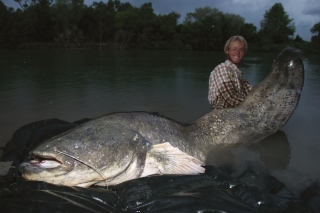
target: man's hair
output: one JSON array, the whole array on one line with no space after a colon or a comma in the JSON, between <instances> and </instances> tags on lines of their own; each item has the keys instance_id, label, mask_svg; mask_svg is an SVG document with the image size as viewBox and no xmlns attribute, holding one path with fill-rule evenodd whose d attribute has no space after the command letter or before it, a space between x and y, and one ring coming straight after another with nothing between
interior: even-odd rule
<instances>
[{"instance_id":1,"label":"man's hair","mask_svg":"<svg viewBox=\"0 0 320 213\"><path fill-rule=\"evenodd\" d=\"M228 51L230 44L233 41L238 41L244 44L245 50L245 52L247 52L248 44L247 46L247 41L241 36L232 36L232 37L228 39L224 47L224 52L225 54L227 50Z\"/></svg>"}]
</instances>

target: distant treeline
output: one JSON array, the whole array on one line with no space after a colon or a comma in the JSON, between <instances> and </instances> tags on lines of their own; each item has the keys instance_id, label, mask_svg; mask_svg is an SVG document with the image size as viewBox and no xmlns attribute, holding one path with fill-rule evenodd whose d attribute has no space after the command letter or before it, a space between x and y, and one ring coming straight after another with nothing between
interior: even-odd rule
<instances>
[{"instance_id":1,"label":"distant treeline","mask_svg":"<svg viewBox=\"0 0 320 213\"><path fill-rule=\"evenodd\" d=\"M138 8L127 2L123 3L118 0L110 0L106 3L102 2L95 2L90 6L86 6L83 0L14 0L20 5L20 9L9 8L0 0L0 48L85 48L89 47L125 49L162 49L185 50L222 50L225 42L231 35L242 35L248 41L250 50L259 51L277 51L287 45L292 45L313 52L318 51L320 46L319 31L320 22L310 29L314 35L311 42L306 42L298 35L294 37L295 27L293 20L288 17L281 3L277 3L265 13L258 32L257 27L250 23L245 23L244 18L236 14L224 13L215 8L206 7L198 8L193 12L187 13L184 21L179 23L180 14L173 12L166 14L155 14L151 3L146 3Z\"/></svg>"}]
</instances>

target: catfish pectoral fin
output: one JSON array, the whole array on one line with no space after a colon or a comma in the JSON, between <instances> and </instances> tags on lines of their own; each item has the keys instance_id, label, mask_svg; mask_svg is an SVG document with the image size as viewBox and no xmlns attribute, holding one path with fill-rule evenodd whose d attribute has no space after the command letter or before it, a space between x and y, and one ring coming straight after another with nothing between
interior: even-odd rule
<instances>
[{"instance_id":1,"label":"catfish pectoral fin","mask_svg":"<svg viewBox=\"0 0 320 213\"><path fill-rule=\"evenodd\" d=\"M195 174L204 173L205 169L201 166L205 164L197 159L183 152L179 149L175 147L171 146L170 142L165 142L165 143L153 145L147 154L146 159L144 170L141 176L142 177L154 174Z\"/></svg>"}]
</instances>

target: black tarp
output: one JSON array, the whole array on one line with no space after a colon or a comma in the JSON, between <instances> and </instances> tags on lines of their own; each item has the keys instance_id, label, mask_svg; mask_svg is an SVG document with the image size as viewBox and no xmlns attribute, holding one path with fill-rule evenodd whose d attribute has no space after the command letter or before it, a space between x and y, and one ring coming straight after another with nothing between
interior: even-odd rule
<instances>
[{"instance_id":1,"label":"black tarp","mask_svg":"<svg viewBox=\"0 0 320 213\"><path fill-rule=\"evenodd\" d=\"M319 212L320 206L320 189L318 185L312 185L302 193L300 197L296 197L284 184L264 171L249 165L243 174L235 178L231 176L232 167L224 166L220 167L206 166L206 172L202 175L177 175L151 176L129 181L110 187L102 187L94 186L87 188L60 186L43 182L22 180L17 168L20 163L30 159L28 152L45 140L53 136L68 130L88 120L86 119L72 123L56 119L51 119L36 122L23 126L14 133L11 141L7 143L0 160L2 171L0 178L0 212L7 212L219 212L235 212L239 213L246 212L291 212L295 213L306 212ZM263 188L261 190L261 179Z\"/></svg>"}]
</instances>

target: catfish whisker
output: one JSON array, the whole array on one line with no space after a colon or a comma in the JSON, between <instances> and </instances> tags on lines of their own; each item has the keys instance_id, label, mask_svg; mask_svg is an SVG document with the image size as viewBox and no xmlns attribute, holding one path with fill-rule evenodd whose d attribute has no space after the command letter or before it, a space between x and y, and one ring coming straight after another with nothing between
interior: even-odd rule
<instances>
[{"instance_id":1,"label":"catfish whisker","mask_svg":"<svg viewBox=\"0 0 320 213\"><path fill-rule=\"evenodd\" d=\"M83 164L92 169L100 175L103 179L104 180L108 179L103 175L101 171L98 171L100 170L90 165L83 161L82 161L79 159L66 153L62 152L58 150L55 150L59 153L62 154L71 158Z\"/></svg>"}]
</instances>

